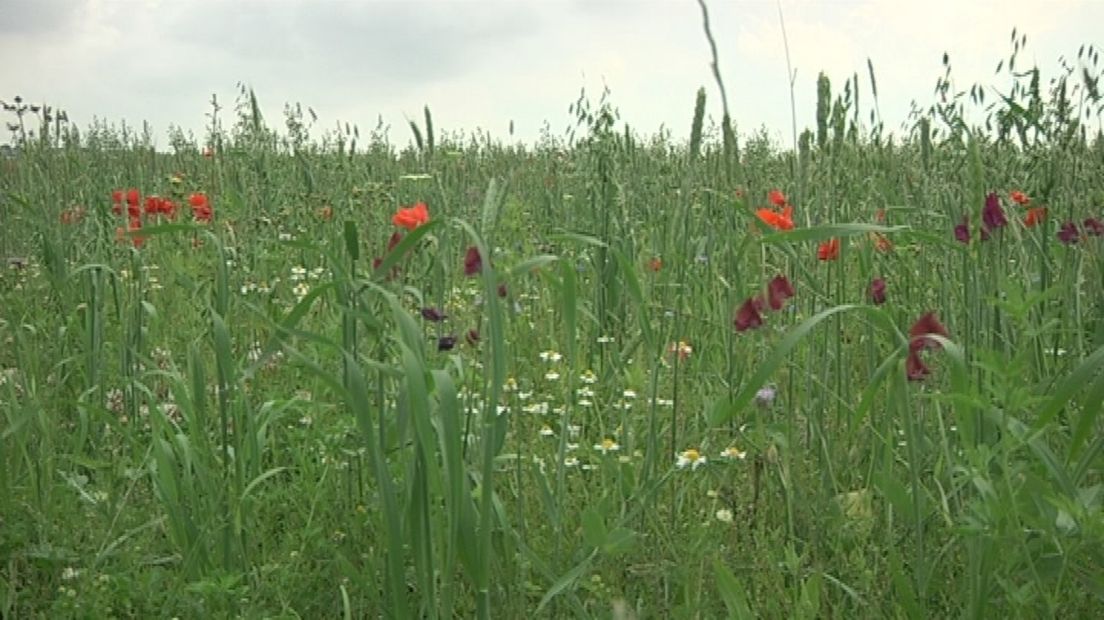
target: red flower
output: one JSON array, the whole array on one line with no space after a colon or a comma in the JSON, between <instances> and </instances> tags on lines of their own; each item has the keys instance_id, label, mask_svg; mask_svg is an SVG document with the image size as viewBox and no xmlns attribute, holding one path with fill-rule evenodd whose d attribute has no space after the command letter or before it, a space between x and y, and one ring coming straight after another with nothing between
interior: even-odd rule
<instances>
[{"instance_id":1,"label":"red flower","mask_svg":"<svg viewBox=\"0 0 1104 620\"><path fill-rule=\"evenodd\" d=\"M482 271L482 260L479 251L475 246L472 246L467 249L464 261L464 272L466 276L474 276Z\"/></svg>"},{"instance_id":2,"label":"red flower","mask_svg":"<svg viewBox=\"0 0 1104 620\"><path fill-rule=\"evenodd\" d=\"M911 352L906 359L906 372L908 380L913 381L922 381L930 372L930 370L924 363L917 352Z\"/></svg>"},{"instance_id":3,"label":"red flower","mask_svg":"<svg viewBox=\"0 0 1104 620\"><path fill-rule=\"evenodd\" d=\"M758 301L748 298L740 307L737 311L733 322L736 331L741 332L761 326L763 322L759 311L761 307L761 297Z\"/></svg>"},{"instance_id":4,"label":"red flower","mask_svg":"<svg viewBox=\"0 0 1104 620\"><path fill-rule=\"evenodd\" d=\"M141 229L141 222L140 218L130 218L128 227L125 229L122 227L117 227L116 232L116 240L119 242L126 242L129 233L131 232L130 239L134 247L141 248L145 241L145 237L140 236L133 233Z\"/></svg>"},{"instance_id":5,"label":"red flower","mask_svg":"<svg viewBox=\"0 0 1104 620\"><path fill-rule=\"evenodd\" d=\"M879 233L871 232L870 236L874 243L876 249L880 252L885 253L889 253L894 247L887 237Z\"/></svg>"},{"instance_id":6,"label":"red flower","mask_svg":"<svg viewBox=\"0 0 1104 620\"><path fill-rule=\"evenodd\" d=\"M393 224L407 229L412 231L421 225L429 222L428 206L423 202L418 202L412 207L399 209L394 215L392 219Z\"/></svg>"},{"instance_id":7,"label":"red flower","mask_svg":"<svg viewBox=\"0 0 1104 620\"><path fill-rule=\"evenodd\" d=\"M474 329L470 329L466 335L466 342L471 346L475 346L479 343L480 339L480 335L478 330Z\"/></svg>"},{"instance_id":8,"label":"red flower","mask_svg":"<svg viewBox=\"0 0 1104 620\"><path fill-rule=\"evenodd\" d=\"M653 257L649 262L648 266L651 271L655 272L659 272L662 268L662 260L658 257Z\"/></svg>"},{"instance_id":9,"label":"red flower","mask_svg":"<svg viewBox=\"0 0 1104 620\"><path fill-rule=\"evenodd\" d=\"M113 203L117 205L121 204L124 198L124 194L122 190L114 190L111 195Z\"/></svg>"},{"instance_id":10,"label":"red flower","mask_svg":"<svg viewBox=\"0 0 1104 620\"><path fill-rule=\"evenodd\" d=\"M402 235L396 230L389 239L387 246L387 251L390 252L400 243L402 239Z\"/></svg>"},{"instance_id":11,"label":"red flower","mask_svg":"<svg viewBox=\"0 0 1104 620\"><path fill-rule=\"evenodd\" d=\"M1057 234L1058 237L1061 242L1067 245L1077 243L1079 239L1080 235L1074 222L1068 221L1062 224Z\"/></svg>"},{"instance_id":12,"label":"red flower","mask_svg":"<svg viewBox=\"0 0 1104 620\"><path fill-rule=\"evenodd\" d=\"M202 222L209 222L212 220L213 210L205 193L193 193L189 198L189 203L192 209L194 220Z\"/></svg>"},{"instance_id":13,"label":"red flower","mask_svg":"<svg viewBox=\"0 0 1104 620\"><path fill-rule=\"evenodd\" d=\"M1104 222L1096 218L1086 218L1083 223L1084 226L1089 235L1096 236L1104 236Z\"/></svg>"},{"instance_id":14,"label":"red flower","mask_svg":"<svg viewBox=\"0 0 1104 620\"><path fill-rule=\"evenodd\" d=\"M126 200L128 204L133 207L138 207L140 200L140 193L138 189L130 188L126 193Z\"/></svg>"},{"instance_id":15,"label":"red flower","mask_svg":"<svg viewBox=\"0 0 1104 620\"><path fill-rule=\"evenodd\" d=\"M993 230L1007 225L1007 221L999 199L996 193L989 193L986 198L985 205L982 212L983 228L983 240L987 238L987 234Z\"/></svg>"},{"instance_id":16,"label":"red flower","mask_svg":"<svg viewBox=\"0 0 1104 620\"><path fill-rule=\"evenodd\" d=\"M1023 192L1018 190L1014 190L1010 192L1010 196L1011 200L1021 206L1027 206L1030 202L1030 198Z\"/></svg>"},{"instance_id":17,"label":"red flower","mask_svg":"<svg viewBox=\"0 0 1104 620\"><path fill-rule=\"evenodd\" d=\"M770 307L774 310L779 310L783 307L785 300L794 296L795 292L791 284L784 275L778 275L769 282L768 287L768 299Z\"/></svg>"},{"instance_id":18,"label":"red flower","mask_svg":"<svg viewBox=\"0 0 1104 620\"><path fill-rule=\"evenodd\" d=\"M934 312L928 312L923 315L914 323L909 332L910 342L910 351L916 352L925 349L936 349L940 348L939 342L927 336L938 335L949 339L949 334L946 329L938 320Z\"/></svg>"},{"instance_id":19,"label":"red flower","mask_svg":"<svg viewBox=\"0 0 1104 620\"><path fill-rule=\"evenodd\" d=\"M433 322L439 322L446 319L447 315L435 308L431 307L425 307L421 309L421 315L425 320Z\"/></svg>"},{"instance_id":20,"label":"red flower","mask_svg":"<svg viewBox=\"0 0 1104 620\"><path fill-rule=\"evenodd\" d=\"M792 218L793 207L787 205L780 213L771 209L763 208L756 211L757 217L767 225L777 230L792 230L794 226Z\"/></svg>"},{"instance_id":21,"label":"red flower","mask_svg":"<svg viewBox=\"0 0 1104 620\"><path fill-rule=\"evenodd\" d=\"M884 279L880 278L874 278L870 284L868 293L871 300L875 305L882 305L886 300L886 284Z\"/></svg>"},{"instance_id":22,"label":"red flower","mask_svg":"<svg viewBox=\"0 0 1104 620\"><path fill-rule=\"evenodd\" d=\"M838 238L833 238L828 241L821 243L818 248L818 259L822 261L836 260L839 257L840 245Z\"/></svg>"},{"instance_id":23,"label":"red flower","mask_svg":"<svg viewBox=\"0 0 1104 620\"><path fill-rule=\"evenodd\" d=\"M1024 219L1024 223L1025 227L1033 227L1045 220L1047 213L1047 209L1044 207L1036 207L1032 208L1029 208Z\"/></svg>"},{"instance_id":24,"label":"red flower","mask_svg":"<svg viewBox=\"0 0 1104 620\"><path fill-rule=\"evenodd\" d=\"M954 228L955 239L964 244L969 244L970 240L970 235L968 217L964 216L960 224L956 225Z\"/></svg>"},{"instance_id":25,"label":"red flower","mask_svg":"<svg viewBox=\"0 0 1104 620\"><path fill-rule=\"evenodd\" d=\"M779 208L784 208L787 204L787 200L784 194L779 189L771 189L768 194L768 198L770 202Z\"/></svg>"}]
</instances>

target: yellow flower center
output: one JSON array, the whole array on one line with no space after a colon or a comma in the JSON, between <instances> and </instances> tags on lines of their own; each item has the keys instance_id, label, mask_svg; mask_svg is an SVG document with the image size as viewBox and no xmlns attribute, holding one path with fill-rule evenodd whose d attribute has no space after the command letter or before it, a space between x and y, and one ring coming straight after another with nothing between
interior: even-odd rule
<instances>
[{"instance_id":1,"label":"yellow flower center","mask_svg":"<svg viewBox=\"0 0 1104 620\"><path fill-rule=\"evenodd\" d=\"M691 448L687 450L682 454L684 458L691 463L697 462L701 457L700 452L696 449Z\"/></svg>"},{"instance_id":2,"label":"yellow flower center","mask_svg":"<svg viewBox=\"0 0 1104 620\"><path fill-rule=\"evenodd\" d=\"M612 450L616 444L613 440L609 438L604 438L601 444L603 450L606 451Z\"/></svg>"}]
</instances>

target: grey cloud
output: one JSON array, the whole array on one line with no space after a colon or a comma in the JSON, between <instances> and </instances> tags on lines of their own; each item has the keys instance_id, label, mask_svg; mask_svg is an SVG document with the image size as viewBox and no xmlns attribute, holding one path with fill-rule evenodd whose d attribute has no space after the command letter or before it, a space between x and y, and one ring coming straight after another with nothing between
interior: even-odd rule
<instances>
[{"instance_id":1,"label":"grey cloud","mask_svg":"<svg viewBox=\"0 0 1104 620\"><path fill-rule=\"evenodd\" d=\"M63 31L78 18L83 11L83 3L72 0L8 0L0 4L0 36L38 36Z\"/></svg>"}]
</instances>

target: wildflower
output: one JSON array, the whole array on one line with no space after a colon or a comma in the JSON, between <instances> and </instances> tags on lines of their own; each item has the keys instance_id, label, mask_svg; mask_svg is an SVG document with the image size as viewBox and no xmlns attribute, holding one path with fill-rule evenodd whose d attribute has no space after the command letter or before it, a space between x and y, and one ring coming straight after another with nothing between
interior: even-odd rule
<instances>
[{"instance_id":1,"label":"wildflower","mask_svg":"<svg viewBox=\"0 0 1104 620\"><path fill-rule=\"evenodd\" d=\"M298 282L293 289L294 295L301 301L309 292L309 286L304 282Z\"/></svg>"},{"instance_id":2,"label":"wildflower","mask_svg":"<svg viewBox=\"0 0 1104 620\"><path fill-rule=\"evenodd\" d=\"M729 460L745 460L748 452L740 450L734 446L730 446L720 453L721 458Z\"/></svg>"},{"instance_id":3,"label":"wildflower","mask_svg":"<svg viewBox=\"0 0 1104 620\"><path fill-rule=\"evenodd\" d=\"M610 438L605 438L600 443L593 446L595 450L602 452L603 454L607 454L611 452L615 452L620 450L620 445Z\"/></svg>"},{"instance_id":4,"label":"wildflower","mask_svg":"<svg viewBox=\"0 0 1104 620\"><path fill-rule=\"evenodd\" d=\"M435 308L431 307L425 307L420 310L421 315L425 320L433 322L439 322L446 319L447 315Z\"/></svg>"},{"instance_id":5,"label":"wildflower","mask_svg":"<svg viewBox=\"0 0 1104 620\"><path fill-rule=\"evenodd\" d=\"M1084 226L1089 235L1096 236L1104 236L1104 222L1096 218L1086 218L1083 223Z\"/></svg>"},{"instance_id":6,"label":"wildflower","mask_svg":"<svg viewBox=\"0 0 1104 620\"><path fill-rule=\"evenodd\" d=\"M783 307L785 300L794 296L795 292L791 284L784 275L778 275L773 278L768 285L768 300L770 307L774 310L779 310Z\"/></svg>"},{"instance_id":7,"label":"wildflower","mask_svg":"<svg viewBox=\"0 0 1104 620\"><path fill-rule=\"evenodd\" d=\"M542 361L551 362L558 362L562 359L562 355L559 352L548 350L539 353L539 356Z\"/></svg>"},{"instance_id":8,"label":"wildflower","mask_svg":"<svg viewBox=\"0 0 1104 620\"><path fill-rule=\"evenodd\" d=\"M690 466L693 471L699 467L706 464L706 457L700 453L696 448L690 448L677 455L676 466L681 469Z\"/></svg>"},{"instance_id":9,"label":"wildflower","mask_svg":"<svg viewBox=\"0 0 1104 620\"><path fill-rule=\"evenodd\" d=\"M564 461L564 466L569 468L579 466L579 460L575 457L567 457Z\"/></svg>"},{"instance_id":10,"label":"wildflower","mask_svg":"<svg viewBox=\"0 0 1104 620\"><path fill-rule=\"evenodd\" d=\"M1076 226L1072 221L1068 221L1062 224L1057 234L1058 237L1061 242L1067 245L1077 243L1080 235Z\"/></svg>"},{"instance_id":11,"label":"wildflower","mask_svg":"<svg viewBox=\"0 0 1104 620\"><path fill-rule=\"evenodd\" d=\"M734 319L734 328L739 332L758 327L762 325L762 318L759 312L759 304L749 297L738 309Z\"/></svg>"},{"instance_id":12,"label":"wildflower","mask_svg":"<svg viewBox=\"0 0 1104 620\"><path fill-rule=\"evenodd\" d=\"M464 272L466 276L474 276L482 271L482 259L477 247L471 245L466 252L464 262Z\"/></svg>"},{"instance_id":13,"label":"wildflower","mask_svg":"<svg viewBox=\"0 0 1104 620\"><path fill-rule=\"evenodd\" d=\"M780 209L788 205L787 200L784 194L779 189L773 189L768 192L768 200L774 205Z\"/></svg>"},{"instance_id":14,"label":"wildflower","mask_svg":"<svg viewBox=\"0 0 1104 620\"><path fill-rule=\"evenodd\" d=\"M724 523L732 523L734 518L733 513L730 509L724 508L717 510L715 514L716 519Z\"/></svg>"},{"instance_id":15,"label":"wildflower","mask_svg":"<svg viewBox=\"0 0 1104 620\"><path fill-rule=\"evenodd\" d=\"M212 219L213 212L208 199L204 193L193 193L189 198L189 203L192 209L194 220L202 222L210 222Z\"/></svg>"},{"instance_id":16,"label":"wildflower","mask_svg":"<svg viewBox=\"0 0 1104 620\"><path fill-rule=\"evenodd\" d=\"M124 243L128 236L135 248L141 248L144 244L146 238L135 233L140 230L142 226L140 218L130 218L129 223L127 228L117 227L116 232L116 240Z\"/></svg>"},{"instance_id":17,"label":"wildflower","mask_svg":"<svg viewBox=\"0 0 1104 620\"><path fill-rule=\"evenodd\" d=\"M479 343L480 339L480 334L478 330L474 329L470 329L466 334L465 338L468 345L475 346Z\"/></svg>"},{"instance_id":18,"label":"wildflower","mask_svg":"<svg viewBox=\"0 0 1104 620\"><path fill-rule=\"evenodd\" d=\"M1028 209L1027 213L1023 221L1026 228L1027 227L1033 227L1045 220L1047 213L1047 209L1044 207L1034 207Z\"/></svg>"},{"instance_id":19,"label":"wildflower","mask_svg":"<svg viewBox=\"0 0 1104 620\"><path fill-rule=\"evenodd\" d=\"M956 240L964 244L969 244L970 240L970 235L968 223L968 219L965 215L960 223L954 227L954 233Z\"/></svg>"},{"instance_id":20,"label":"wildflower","mask_svg":"<svg viewBox=\"0 0 1104 620\"><path fill-rule=\"evenodd\" d=\"M85 206L77 205L61 211L60 220L62 224L69 225L75 224L84 219L86 212Z\"/></svg>"},{"instance_id":21,"label":"wildflower","mask_svg":"<svg viewBox=\"0 0 1104 620\"><path fill-rule=\"evenodd\" d=\"M597 375L590 369L588 369L580 375L579 379L585 384L591 385L596 383L598 379Z\"/></svg>"},{"instance_id":22,"label":"wildflower","mask_svg":"<svg viewBox=\"0 0 1104 620\"><path fill-rule=\"evenodd\" d=\"M870 237L873 241L876 250L882 253L888 253L892 251L893 245L886 236L879 233L871 233Z\"/></svg>"},{"instance_id":23,"label":"wildflower","mask_svg":"<svg viewBox=\"0 0 1104 620\"><path fill-rule=\"evenodd\" d=\"M786 205L780 213L772 209L764 208L758 209L756 212L757 217L763 222L770 227L781 231L788 230L792 230L794 226L792 219L793 206Z\"/></svg>"},{"instance_id":24,"label":"wildflower","mask_svg":"<svg viewBox=\"0 0 1104 620\"><path fill-rule=\"evenodd\" d=\"M326 221L332 220L333 216L333 210L332 206L327 205L320 208L317 213L319 218Z\"/></svg>"},{"instance_id":25,"label":"wildflower","mask_svg":"<svg viewBox=\"0 0 1104 620\"><path fill-rule=\"evenodd\" d=\"M299 266L291 266L291 274L289 279L294 282L305 280L307 271L305 267Z\"/></svg>"},{"instance_id":26,"label":"wildflower","mask_svg":"<svg viewBox=\"0 0 1104 620\"><path fill-rule=\"evenodd\" d=\"M411 231L424 224L429 221L428 206L423 202L419 202L408 208L400 208L394 215L392 219L393 224Z\"/></svg>"},{"instance_id":27,"label":"wildflower","mask_svg":"<svg viewBox=\"0 0 1104 620\"><path fill-rule=\"evenodd\" d=\"M550 371L545 374L545 379L549 381L557 381L561 376L558 372L554 371Z\"/></svg>"},{"instance_id":28,"label":"wildflower","mask_svg":"<svg viewBox=\"0 0 1104 620\"><path fill-rule=\"evenodd\" d=\"M543 437L553 437L555 434L551 427L545 423L539 431L539 435Z\"/></svg>"},{"instance_id":29,"label":"wildflower","mask_svg":"<svg viewBox=\"0 0 1104 620\"><path fill-rule=\"evenodd\" d=\"M692 354L693 350L692 346L685 341L680 340L676 343L671 343L668 348L668 354L677 354L680 360L685 360Z\"/></svg>"},{"instance_id":30,"label":"wildflower","mask_svg":"<svg viewBox=\"0 0 1104 620\"><path fill-rule=\"evenodd\" d=\"M818 247L818 260L824 261L835 260L839 258L840 244L838 238L833 238L828 241L821 243Z\"/></svg>"},{"instance_id":31,"label":"wildflower","mask_svg":"<svg viewBox=\"0 0 1104 620\"><path fill-rule=\"evenodd\" d=\"M450 335L439 337L437 345L438 351L449 351L453 349L456 343L457 337Z\"/></svg>"},{"instance_id":32,"label":"wildflower","mask_svg":"<svg viewBox=\"0 0 1104 620\"><path fill-rule=\"evenodd\" d=\"M623 397L626 399L634 399L637 397L637 393L631 389L624 389L623 392Z\"/></svg>"},{"instance_id":33,"label":"wildflower","mask_svg":"<svg viewBox=\"0 0 1104 620\"><path fill-rule=\"evenodd\" d=\"M886 284L884 279L880 278L874 278L870 284L868 293L871 300L875 305L882 305L886 300Z\"/></svg>"},{"instance_id":34,"label":"wildflower","mask_svg":"<svg viewBox=\"0 0 1104 620\"><path fill-rule=\"evenodd\" d=\"M930 369L925 365L919 354L925 349L940 349L940 343L928 336L937 335L947 338L949 337L947 330L941 325L933 312L928 312L919 318L909 330L910 341L909 346L910 351L906 360L906 370L907 378L912 381L921 381L930 373Z\"/></svg>"},{"instance_id":35,"label":"wildflower","mask_svg":"<svg viewBox=\"0 0 1104 620\"><path fill-rule=\"evenodd\" d=\"M1014 190L1010 192L1010 196L1011 200L1021 206L1027 206L1030 202L1030 198L1023 192L1018 190Z\"/></svg>"},{"instance_id":36,"label":"wildflower","mask_svg":"<svg viewBox=\"0 0 1104 620\"><path fill-rule=\"evenodd\" d=\"M1008 223L1000 203L999 198L996 193L991 192L987 196L984 208L982 212L983 230L987 233L1004 226Z\"/></svg>"},{"instance_id":37,"label":"wildflower","mask_svg":"<svg viewBox=\"0 0 1104 620\"><path fill-rule=\"evenodd\" d=\"M402 239L402 235L399 231L394 231L390 237L387 246L387 250L389 254L401 241Z\"/></svg>"},{"instance_id":38,"label":"wildflower","mask_svg":"<svg viewBox=\"0 0 1104 620\"><path fill-rule=\"evenodd\" d=\"M614 342L614 338L611 336L599 336L596 341L600 344L608 344Z\"/></svg>"},{"instance_id":39,"label":"wildflower","mask_svg":"<svg viewBox=\"0 0 1104 620\"><path fill-rule=\"evenodd\" d=\"M127 190L126 195L126 199L128 206L136 208L139 204L140 200L140 193L138 189L132 188Z\"/></svg>"},{"instance_id":40,"label":"wildflower","mask_svg":"<svg viewBox=\"0 0 1104 620\"><path fill-rule=\"evenodd\" d=\"M764 386L757 391L754 398L757 405L763 408L771 407L776 396L776 389L772 386Z\"/></svg>"},{"instance_id":41,"label":"wildflower","mask_svg":"<svg viewBox=\"0 0 1104 620\"><path fill-rule=\"evenodd\" d=\"M662 268L662 260L658 257L653 257L649 262L648 266L651 271L655 272L659 272Z\"/></svg>"}]
</instances>

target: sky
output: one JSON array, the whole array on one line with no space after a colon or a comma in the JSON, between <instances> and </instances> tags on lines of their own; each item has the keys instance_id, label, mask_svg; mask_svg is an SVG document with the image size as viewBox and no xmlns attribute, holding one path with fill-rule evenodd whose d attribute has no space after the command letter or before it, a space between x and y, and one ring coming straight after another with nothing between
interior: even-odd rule
<instances>
[{"instance_id":1,"label":"sky","mask_svg":"<svg viewBox=\"0 0 1104 620\"><path fill-rule=\"evenodd\" d=\"M203 137L213 94L223 106L224 123L231 124L239 82L254 89L268 122L283 130L285 104L301 103L318 114L312 136L349 122L365 133L382 120L396 145L410 141L409 119L421 121L424 105L430 107L437 132L487 132L503 140L535 142L545 127L559 137L574 123L568 107L584 91L595 102L606 88L623 122L645 137L663 129L679 140L688 136L697 88L706 87L708 116L719 120L721 108L697 0L45 0L0 0L0 99L10 102L14 96L61 107L83 129L95 118L134 126L149 121L158 146L166 146L170 124ZM905 123L912 101L930 106L944 51L949 54L956 86L962 90L977 82L1005 92L1010 79L993 71L1011 52L1010 34L1015 26L1029 38L1017 66L1039 64L1045 78L1056 74L1059 57L1075 58L1080 44L1104 44L1104 0L769 0L712 0L707 3L732 117L743 135L763 128L783 146L791 140L790 85L778 7L783 15L792 67L799 129L815 125L816 77L823 70L836 88L858 71L864 120L871 104L867 60L874 64L882 119L890 130Z\"/></svg>"}]
</instances>

